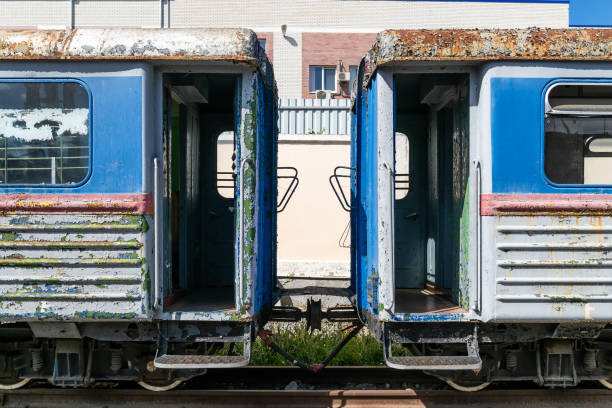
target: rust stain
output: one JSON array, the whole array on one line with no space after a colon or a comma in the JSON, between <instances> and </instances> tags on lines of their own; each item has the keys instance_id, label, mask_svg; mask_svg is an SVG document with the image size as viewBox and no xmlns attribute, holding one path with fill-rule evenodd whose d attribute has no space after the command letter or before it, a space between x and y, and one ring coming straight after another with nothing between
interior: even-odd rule
<instances>
[{"instance_id":1,"label":"rust stain","mask_svg":"<svg viewBox=\"0 0 612 408\"><path fill-rule=\"evenodd\" d=\"M380 66L391 62L413 61L447 61L452 60L478 62L498 60L553 60L557 61L588 60L607 61L612 60L612 29L551 29L531 28L529 29L504 29L498 30L488 29L400 30L388 30L379 34L375 43L365 58L366 83L370 75Z\"/></svg>"},{"instance_id":2,"label":"rust stain","mask_svg":"<svg viewBox=\"0 0 612 408\"><path fill-rule=\"evenodd\" d=\"M153 199L151 194L32 194L5 194L0 201L0 213L7 214L34 213L67 213L83 211L91 213L136 214L140 215L153 213Z\"/></svg>"},{"instance_id":3,"label":"rust stain","mask_svg":"<svg viewBox=\"0 0 612 408\"><path fill-rule=\"evenodd\" d=\"M73 29L71 30L0 30L0 59L11 60L17 59L34 60L38 59L137 60L192 60L242 62L257 66L262 64L265 53L260 52L256 35L253 31L244 29Z\"/></svg>"}]
</instances>

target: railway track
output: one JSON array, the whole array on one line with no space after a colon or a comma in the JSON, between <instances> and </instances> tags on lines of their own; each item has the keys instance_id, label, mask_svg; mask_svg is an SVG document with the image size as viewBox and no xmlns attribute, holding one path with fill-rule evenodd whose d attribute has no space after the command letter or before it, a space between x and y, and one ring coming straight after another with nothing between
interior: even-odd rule
<instances>
[{"instance_id":1,"label":"railway track","mask_svg":"<svg viewBox=\"0 0 612 408\"><path fill-rule=\"evenodd\" d=\"M580 389L574 390L495 390L466 394L453 391L407 390L303 390L297 391L275 390L177 390L165 393L155 393L133 389L121 390L82 389L78 390L52 389L31 389L1 393L0 398L1 407L38 408L92 407L101 408L128 407L132 408L191 407L217 407L222 408L245 407L290 407L294 408L309 407L425 407L429 408L448 407L535 407L539 408L566 407L587 407L592 408L609 407L612 395L609 391Z\"/></svg>"},{"instance_id":2,"label":"railway track","mask_svg":"<svg viewBox=\"0 0 612 408\"><path fill-rule=\"evenodd\" d=\"M116 407L145 408L172 407L220 407L224 408L243 407L380 407L533 407L541 408L564 407L610 407L612 399L612 392L601 388L557 390L541 389L531 383L494 384L491 389L476 393L462 393L448 389L445 384L434 378L415 371L403 371L380 367L331 367L317 374L293 367L248 367L235 369L215 369L184 384L181 388L168 392L156 393L141 389L133 383L100 383L89 389L63 389L53 387L44 382L33 383L28 389L0 392L0 407L39 408ZM302 389L285 389L289 384Z\"/></svg>"}]
</instances>

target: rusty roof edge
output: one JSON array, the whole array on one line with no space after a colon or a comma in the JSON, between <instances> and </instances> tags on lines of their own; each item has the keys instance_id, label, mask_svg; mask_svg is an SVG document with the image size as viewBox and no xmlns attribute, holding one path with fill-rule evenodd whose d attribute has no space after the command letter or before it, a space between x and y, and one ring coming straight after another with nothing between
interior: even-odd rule
<instances>
[{"instance_id":1,"label":"rusty roof edge","mask_svg":"<svg viewBox=\"0 0 612 408\"><path fill-rule=\"evenodd\" d=\"M255 32L248 29L184 29L180 28L164 29L146 29L103 28L97 29L51 30L0 30L0 60L37 60L41 59L54 60L60 59L157 60L211 60L244 62L255 65L263 63Z\"/></svg>"},{"instance_id":2,"label":"rusty roof edge","mask_svg":"<svg viewBox=\"0 0 612 408\"><path fill-rule=\"evenodd\" d=\"M414 61L451 61L484 62L501 60L534 61L612 61L612 29L585 29L575 28L561 29L529 28L527 29L454 29L432 30L387 30L379 33L373 45L364 58L364 72L362 86L366 88L372 75L379 67L390 63Z\"/></svg>"},{"instance_id":3,"label":"rusty roof edge","mask_svg":"<svg viewBox=\"0 0 612 408\"><path fill-rule=\"evenodd\" d=\"M276 96L276 85L274 79L272 66L258 41L256 33L250 29L238 28L167 28L163 29L153 28L134 29L126 28L92 28L88 29L56 30L0 30L0 61L31 60L128 60L151 61L201 61L239 63L250 65L258 69L266 86L272 87Z\"/></svg>"}]
</instances>

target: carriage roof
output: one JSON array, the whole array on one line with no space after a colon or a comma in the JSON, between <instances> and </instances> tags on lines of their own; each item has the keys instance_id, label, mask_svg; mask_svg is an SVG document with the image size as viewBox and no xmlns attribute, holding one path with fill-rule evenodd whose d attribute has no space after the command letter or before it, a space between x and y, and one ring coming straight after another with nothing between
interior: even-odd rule
<instances>
[{"instance_id":1,"label":"carriage roof","mask_svg":"<svg viewBox=\"0 0 612 408\"><path fill-rule=\"evenodd\" d=\"M260 47L256 34L250 29L240 29L225 28L221 29L203 28L141 29L107 28L103 29L38 30L0 30L0 61L39 60L64 60L77 61L88 60L111 61L141 61L157 63L190 62L197 61L215 63L241 64L254 67L260 71L265 84L275 90L273 70L264 50Z\"/></svg>"},{"instance_id":2,"label":"carriage roof","mask_svg":"<svg viewBox=\"0 0 612 408\"><path fill-rule=\"evenodd\" d=\"M449 62L480 63L488 61L510 60L525 61L585 61L612 61L612 29L549 29L531 28L529 29L456 29L430 30L389 30L379 33L375 42L364 58L364 85L368 83L370 75L378 68L383 65L422 61L427 62Z\"/></svg>"},{"instance_id":3,"label":"carriage roof","mask_svg":"<svg viewBox=\"0 0 612 408\"><path fill-rule=\"evenodd\" d=\"M111 29L35 30L0 30L0 60L28 60L37 59L54 60L58 59L147 60L202 60L242 62L259 65L261 56L255 32L247 29Z\"/></svg>"}]
</instances>

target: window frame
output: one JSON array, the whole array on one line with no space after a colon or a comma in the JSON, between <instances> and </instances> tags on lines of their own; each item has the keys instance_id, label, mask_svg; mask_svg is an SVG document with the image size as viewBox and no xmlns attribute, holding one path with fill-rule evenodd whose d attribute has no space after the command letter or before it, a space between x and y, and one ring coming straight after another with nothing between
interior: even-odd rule
<instances>
[{"instance_id":1,"label":"window frame","mask_svg":"<svg viewBox=\"0 0 612 408\"><path fill-rule=\"evenodd\" d=\"M550 107L548 100L551 90L557 86L566 85L571 85L582 86L586 85L601 86L612 86L612 78L593 79L591 78L562 78L555 79L546 84L542 92L540 114L540 154L540 170L542 179L549 185L556 188L589 189L597 188L604 189L612 189L612 184L564 184L555 182L549 179L546 173L546 136L545 121L549 111L554 111ZM579 112L580 115L588 117L601 116L608 116L612 118L612 111L608 114L602 114L602 112ZM565 115L577 115L577 112L568 111Z\"/></svg>"},{"instance_id":2,"label":"window frame","mask_svg":"<svg viewBox=\"0 0 612 408\"><path fill-rule=\"evenodd\" d=\"M232 133L232 146L235 153L236 151L237 143L238 143L235 130L225 130L220 132L216 138L215 147L216 167L215 177L216 175L216 189L217 195L223 199L232 200L236 200L237 196L238 168L233 171L229 172L233 180L232 196L223 196L221 189L229 189L229 186L219 186L219 150L220 140L222 136L226 133ZM232 176L236 175L235 178ZM231 143L227 143L228 145ZM231 164L230 167L231 170Z\"/></svg>"},{"instance_id":3,"label":"window frame","mask_svg":"<svg viewBox=\"0 0 612 408\"><path fill-rule=\"evenodd\" d=\"M88 100L88 163L87 173L83 179L77 183L73 183L69 184L65 183L61 184L57 183L53 184L30 183L14 184L10 184L0 183L0 188L8 189L31 188L78 188L89 182L92 174L93 166L93 97L90 89L85 82L79 79L67 77L67 78L60 77L46 78L22 78L24 77L12 78L0 77L0 84L11 83L74 83L79 85L87 92Z\"/></svg>"},{"instance_id":4,"label":"window frame","mask_svg":"<svg viewBox=\"0 0 612 408\"><path fill-rule=\"evenodd\" d=\"M338 94L337 66L333 65L309 65L308 68L309 72L308 73L308 80L309 94L315 94L319 91L327 91L333 94ZM312 68L322 68L321 75L322 75L321 80L324 88L325 76L325 69L334 69L334 89L332 90L324 89L310 90L310 77L311 79L310 73Z\"/></svg>"}]
</instances>

